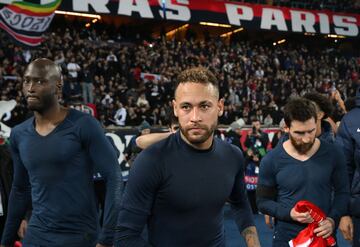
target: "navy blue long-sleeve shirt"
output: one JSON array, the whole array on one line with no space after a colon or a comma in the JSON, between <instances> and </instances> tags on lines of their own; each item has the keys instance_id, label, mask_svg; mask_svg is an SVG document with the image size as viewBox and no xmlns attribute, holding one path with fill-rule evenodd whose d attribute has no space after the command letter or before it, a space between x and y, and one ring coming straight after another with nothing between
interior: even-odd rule
<instances>
[{"instance_id":1,"label":"navy blue long-sleeve shirt","mask_svg":"<svg viewBox=\"0 0 360 247\"><path fill-rule=\"evenodd\" d=\"M219 247L224 245L223 207L226 201L230 202L235 213L235 219L240 232L247 227L254 225L251 211L246 195L244 181L244 160L241 151L236 147L215 138L212 147L208 150L198 150L193 148L181 139L179 132L141 152L133 164L125 191L122 205L119 216L117 233L115 235L115 246L128 247L152 246L161 247ZM148 242L140 237L141 233L146 223L148 224Z\"/></svg>"},{"instance_id":2,"label":"navy blue long-sleeve shirt","mask_svg":"<svg viewBox=\"0 0 360 247\"><path fill-rule=\"evenodd\" d=\"M344 156L339 147L334 144L322 141L319 149L312 157L305 161L301 161L294 158L287 153L282 145L278 145L263 158L260 165L260 170L258 184L258 188L271 188L277 192L274 199L264 196L258 196L257 200L259 210L264 213L273 216L277 219L277 223L275 227L275 231L280 228L289 232L294 238L301 229L305 228L307 224L301 224L292 220L290 216L290 212L297 202L301 200L307 200L313 203L323 210L326 215L335 220L336 224L346 211L349 198L349 188Z\"/></svg>"},{"instance_id":3,"label":"navy blue long-sleeve shirt","mask_svg":"<svg viewBox=\"0 0 360 247\"><path fill-rule=\"evenodd\" d=\"M358 96L357 107L353 109L344 116L339 127L336 138L337 143L341 146L345 155L348 172L351 188L351 197L349 205L349 210L348 214L353 216L360 217L360 89L358 89Z\"/></svg>"},{"instance_id":4,"label":"navy blue long-sleeve shirt","mask_svg":"<svg viewBox=\"0 0 360 247\"><path fill-rule=\"evenodd\" d=\"M122 186L122 178L116 155L110 143L106 138L100 125L92 116L70 109L65 119L52 132L45 136L38 135L34 125L35 119L31 118L13 129L10 137L12 156L14 163L14 179L9 201L9 211L6 225L3 235L2 244L11 244L15 238L19 224L27 209L31 198L33 211L23 243L44 246L93 246L98 242L108 245L112 245L115 224L120 204ZM100 172L106 182L106 195L103 228L100 230L98 221L96 203L92 178L94 169Z\"/></svg>"}]
</instances>

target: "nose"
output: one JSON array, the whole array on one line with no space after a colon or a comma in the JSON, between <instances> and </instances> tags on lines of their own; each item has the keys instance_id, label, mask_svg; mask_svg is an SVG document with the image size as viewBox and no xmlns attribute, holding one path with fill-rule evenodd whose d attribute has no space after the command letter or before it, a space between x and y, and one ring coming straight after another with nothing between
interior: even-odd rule
<instances>
[{"instance_id":1,"label":"nose","mask_svg":"<svg viewBox=\"0 0 360 247\"><path fill-rule=\"evenodd\" d=\"M199 122L201 120L200 115L199 109L196 107L195 106L192 110L191 115L191 121L194 122Z\"/></svg>"},{"instance_id":2,"label":"nose","mask_svg":"<svg viewBox=\"0 0 360 247\"><path fill-rule=\"evenodd\" d=\"M30 93L34 92L35 85L34 81L31 81L25 84L24 85L25 92Z\"/></svg>"},{"instance_id":3,"label":"nose","mask_svg":"<svg viewBox=\"0 0 360 247\"><path fill-rule=\"evenodd\" d=\"M302 142L305 143L310 143L311 139L311 138L310 134L304 134L306 135L302 138Z\"/></svg>"}]
</instances>

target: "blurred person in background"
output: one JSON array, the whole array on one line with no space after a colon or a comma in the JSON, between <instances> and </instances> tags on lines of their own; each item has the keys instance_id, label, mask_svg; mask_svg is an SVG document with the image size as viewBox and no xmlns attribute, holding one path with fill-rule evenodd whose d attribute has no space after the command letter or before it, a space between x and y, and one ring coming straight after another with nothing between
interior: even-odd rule
<instances>
[{"instance_id":1,"label":"blurred person in background","mask_svg":"<svg viewBox=\"0 0 360 247\"><path fill-rule=\"evenodd\" d=\"M130 141L126 147L123 153L124 155L124 160L131 166L137 156L142 150L142 148L137 145L137 141L136 141L139 136L147 135L150 134L151 130L151 127L149 123L145 120L138 126L138 134L134 136L130 139Z\"/></svg>"}]
</instances>

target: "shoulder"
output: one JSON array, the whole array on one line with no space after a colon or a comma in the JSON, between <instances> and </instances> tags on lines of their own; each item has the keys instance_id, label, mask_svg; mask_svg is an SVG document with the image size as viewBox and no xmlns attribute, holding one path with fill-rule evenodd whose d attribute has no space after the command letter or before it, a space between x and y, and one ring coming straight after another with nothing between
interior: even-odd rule
<instances>
[{"instance_id":1,"label":"shoulder","mask_svg":"<svg viewBox=\"0 0 360 247\"><path fill-rule=\"evenodd\" d=\"M174 145L174 136L173 134L165 139L160 141L141 151L136 157L132 166L132 170L135 166L137 170L143 170L147 171L150 170L153 172L160 172L164 170L164 164L165 164L164 160L172 160L178 150Z\"/></svg>"},{"instance_id":2,"label":"shoulder","mask_svg":"<svg viewBox=\"0 0 360 247\"><path fill-rule=\"evenodd\" d=\"M354 123L358 123L356 124L360 123L360 107L357 107L353 109L344 115L341 121L344 122L348 123L346 124ZM360 127L359 125L358 127Z\"/></svg>"},{"instance_id":3,"label":"shoulder","mask_svg":"<svg viewBox=\"0 0 360 247\"><path fill-rule=\"evenodd\" d=\"M28 131L32 126L34 121L34 117L31 117L20 124L15 126L15 127L11 129L11 134L10 136L12 139L19 135L20 135L26 131Z\"/></svg>"},{"instance_id":4,"label":"shoulder","mask_svg":"<svg viewBox=\"0 0 360 247\"><path fill-rule=\"evenodd\" d=\"M321 141L321 147L324 151L325 152L335 157L343 154L343 152L341 148L337 143L333 143L325 141Z\"/></svg>"},{"instance_id":5,"label":"shoulder","mask_svg":"<svg viewBox=\"0 0 360 247\"><path fill-rule=\"evenodd\" d=\"M279 143L276 147L272 149L261 159L261 163L260 168L264 167L265 166L269 167L270 166L275 168L275 162L273 161L279 160L283 151L282 143Z\"/></svg>"},{"instance_id":6,"label":"shoulder","mask_svg":"<svg viewBox=\"0 0 360 247\"><path fill-rule=\"evenodd\" d=\"M176 134L172 134L166 138L155 143L150 146L141 152L147 155L149 155L156 159L159 159L159 156L156 155L159 155L165 156L171 155L172 150L173 151L176 151L178 147L177 146L175 135Z\"/></svg>"},{"instance_id":7,"label":"shoulder","mask_svg":"<svg viewBox=\"0 0 360 247\"><path fill-rule=\"evenodd\" d=\"M74 109L69 109L69 112L67 117L66 120L74 125L78 126L78 127L87 129L88 128L92 128L95 126L100 126L100 125L96 118L87 113L82 112Z\"/></svg>"},{"instance_id":8,"label":"shoulder","mask_svg":"<svg viewBox=\"0 0 360 247\"><path fill-rule=\"evenodd\" d=\"M216 147L217 151L222 152L229 153L234 155L243 157L243 154L240 148L232 144L222 140L219 138L215 137L214 140Z\"/></svg>"}]
</instances>

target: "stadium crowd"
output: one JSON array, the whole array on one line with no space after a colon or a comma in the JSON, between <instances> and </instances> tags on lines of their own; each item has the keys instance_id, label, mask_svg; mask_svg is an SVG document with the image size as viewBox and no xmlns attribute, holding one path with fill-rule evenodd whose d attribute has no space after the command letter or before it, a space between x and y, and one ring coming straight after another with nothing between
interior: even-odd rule
<instances>
[{"instance_id":1,"label":"stadium crowd","mask_svg":"<svg viewBox=\"0 0 360 247\"><path fill-rule=\"evenodd\" d=\"M97 115L103 125L138 126L144 119L152 125L164 125L172 97L173 83L179 71L195 66L209 67L220 79L220 92L225 100L225 113L220 119L220 124L228 125L239 118L243 118L246 124L250 124L253 118L259 119L261 124L277 126L282 118L282 108L289 97L299 95L315 90L327 95L333 95L336 88L344 100L355 95L354 84L359 78L360 59L359 54L342 53L339 49L312 47L304 44L290 43L275 46L268 44L235 39L229 43L218 39L210 38L205 41L197 41L191 38L180 41L161 38L150 40L137 35L130 39L124 33L101 31L91 28L83 30L54 28L47 35L46 40L40 48L29 50L15 44L11 41L0 43L0 88L1 100L15 99L19 102L11 118L6 124L12 127L23 120L27 113L23 98L21 96L21 81L25 66L30 61L38 57L47 57L54 60L63 70L64 78L63 100L65 104L92 103L96 105ZM333 117L335 121L340 119L342 112L338 111ZM1 39L6 40L2 31Z\"/></svg>"},{"instance_id":2,"label":"stadium crowd","mask_svg":"<svg viewBox=\"0 0 360 247\"><path fill-rule=\"evenodd\" d=\"M262 4L266 4L275 6L279 6L297 8L309 9L318 10L328 10L340 12L356 13L360 13L360 1L356 0L348 0L344 1L340 0L317 0L313 1L307 0L298 0L294 1L286 0L246 0L243 2Z\"/></svg>"},{"instance_id":3,"label":"stadium crowd","mask_svg":"<svg viewBox=\"0 0 360 247\"><path fill-rule=\"evenodd\" d=\"M22 78L27 64L37 58L45 57L54 61L62 70L64 84L61 103L65 105L87 105L96 108L96 115L103 127L114 126L140 126L139 130L150 133L150 126L163 126L167 124L174 88L174 82L180 72L190 68L200 66L208 68L219 78L219 91L225 102L224 114L219 118L219 123L230 127L224 139L244 150L245 182L253 213L257 213L255 190L257 185L260 163L265 156L268 150L289 138L282 130L273 134L271 139L262 127L284 125L283 114L285 104L293 97L311 95L315 90L331 100L336 109L330 117L336 122L340 121L346 111L342 101L347 101L355 96L360 70L360 53L349 51L346 46L334 48L329 46L313 45L293 41L275 45L262 41L244 40L237 37L229 41L207 37L203 40L198 40L189 32L185 40L166 39L165 33L156 39L145 37L128 29L117 30L85 28L75 25L71 28L62 29L54 27L47 33L45 41L41 47L34 49L27 49L5 38L5 33L1 31L0 58L0 100L15 99L18 103L11 117L6 116L5 124L12 127L24 121L29 113L22 95ZM241 144L241 123L253 126L244 139ZM309 99L317 105L316 110L326 115L321 103L328 101ZM271 2L286 6L287 0ZM336 141L329 123L331 135L332 141ZM316 1L320 4L338 1ZM125 155L125 160L130 163L130 159ZM319 133L323 138L325 133Z\"/></svg>"}]
</instances>

